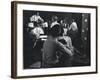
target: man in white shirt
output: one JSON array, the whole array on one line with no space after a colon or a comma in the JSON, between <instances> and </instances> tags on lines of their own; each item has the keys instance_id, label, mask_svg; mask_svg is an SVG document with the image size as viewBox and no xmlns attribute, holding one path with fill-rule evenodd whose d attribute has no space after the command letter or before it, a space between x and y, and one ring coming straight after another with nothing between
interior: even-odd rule
<instances>
[{"instance_id":1,"label":"man in white shirt","mask_svg":"<svg viewBox=\"0 0 100 80\"><path fill-rule=\"evenodd\" d=\"M39 21L44 22L44 21L40 16L38 11L36 14L31 16L30 19L31 23L33 21L38 22Z\"/></svg>"},{"instance_id":2,"label":"man in white shirt","mask_svg":"<svg viewBox=\"0 0 100 80\"><path fill-rule=\"evenodd\" d=\"M44 32L42 28L40 27L35 27L32 31L31 29L31 34L32 34L36 35L37 39L40 37L40 34L44 34Z\"/></svg>"},{"instance_id":3,"label":"man in white shirt","mask_svg":"<svg viewBox=\"0 0 100 80\"><path fill-rule=\"evenodd\" d=\"M52 18L52 22L50 27L51 29L54 25L58 24L59 25L58 21L58 17L57 16L53 16Z\"/></svg>"},{"instance_id":4,"label":"man in white shirt","mask_svg":"<svg viewBox=\"0 0 100 80\"><path fill-rule=\"evenodd\" d=\"M71 27L69 27L67 32L68 34L67 35L71 38L72 42L72 44L76 49L77 47L77 43L79 39L79 35L78 28L77 24L73 18L70 26Z\"/></svg>"},{"instance_id":5,"label":"man in white shirt","mask_svg":"<svg viewBox=\"0 0 100 80\"><path fill-rule=\"evenodd\" d=\"M77 24L73 18L72 21L72 22L69 28L69 30L73 29L71 30L76 31L78 30Z\"/></svg>"}]
</instances>

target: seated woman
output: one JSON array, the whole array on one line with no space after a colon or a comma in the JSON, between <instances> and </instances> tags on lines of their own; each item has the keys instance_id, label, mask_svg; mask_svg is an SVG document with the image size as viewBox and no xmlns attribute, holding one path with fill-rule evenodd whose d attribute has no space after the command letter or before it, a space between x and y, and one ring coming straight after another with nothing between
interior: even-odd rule
<instances>
[{"instance_id":1,"label":"seated woman","mask_svg":"<svg viewBox=\"0 0 100 80\"><path fill-rule=\"evenodd\" d=\"M60 42L73 53L73 56L71 57L67 56L69 55L63 54L62 54L60 58L60 62L59 62L61 66L66 67L72 66L72 62L74 54L74 48L72 44L71 38L65 34L63 28L61 29L61 33L59 37L58 38L59 43Z\"/></svg>"},{"instance_id":2,"label":"seated woman","mask_svg":"<svg viewBox=\"0 0 100 80\"><path fill-rule=\"evenodd\" d=\"M57 55L59 51L60 52L62 53L60 54L65 54L69 56L69 57L73 56L73 54L71 50L67 48L61 43L56 39L59 37L59 36L61 32L61 30L60 25L57 24L55 25L50 29L47 40L44 42L43 47L42 63L42 65L43 69L44 68L59 67L59 56Z\"/></svg>"},{"instance_id":3,"label":"seated woman","mask_svg":"<svg viewBox=\"0 0 100 80\"><path fill-rule=\"evenodd\" d=\"M64 35L64 30L62 29L60 36L58 39L59 43L60 42L68 48L73 54L74 55L70 58L66 57L68 56L64 54L62 56L61 54L60 61L61 62L59 62L61 66L65 67L70 66L84 65L88 63L88 61L84 55L85 54L80 53L79 49L78 51L75 47L73 47L71 38L67 35L65 33ZM87 62L86 63L86 61L87 61Z\"/></svg>"},{"instance_id":4,"label":"seated woman","mask_svg":"<svg viewBox=\"0 0 100 80\"><path fill-rule=\"evenodd\" d=\"M62 43L63 44L73 52L74 51L74 47L73 47L71 38L67 35L67 32L65 33L63 28L61 28L61 33L59 37L58 36L58 41Z\"/></svg>"}]
</instances>

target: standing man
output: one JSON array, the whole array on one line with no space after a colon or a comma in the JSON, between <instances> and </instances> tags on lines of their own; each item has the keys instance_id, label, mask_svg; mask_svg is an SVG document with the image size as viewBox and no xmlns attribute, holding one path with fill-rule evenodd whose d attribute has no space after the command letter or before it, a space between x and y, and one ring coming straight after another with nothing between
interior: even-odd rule
<instances>
[{"instance_id":1,"label":"standing man","mask_svg":"<svg viewBox=\"0 0 100 80\"><path fill-rule=\"evenodd\" d=\"M74 19L72 19L71 24L68 29L68 36L70 36L72 41L73 46L76 46L77 42L76 44L78 36L78 29L77 24Z\"/></svg>"},{"instance_id":2,"label":"standing man","mask_svg":"<svg viewBox=\"0 0 100 80\"><path fill-rule=\"evenodd\" d=\"M59 25L58 21L58 17L57 16L53 16L52 18L52 22L50 27L51 29L54 25L58 24Z\"/></svg>"},{"instance_id":3,"label":"standing man","mask_svg":"<svg viewBox=\"0 0 100 80\"><path fill-rule=\"evenodd\" d=\"M74 31L78 31L77 23L76 23L74 19L73 18L70 26L69 29L70 31L72 29Z\"/></svg>"}]
</instances>

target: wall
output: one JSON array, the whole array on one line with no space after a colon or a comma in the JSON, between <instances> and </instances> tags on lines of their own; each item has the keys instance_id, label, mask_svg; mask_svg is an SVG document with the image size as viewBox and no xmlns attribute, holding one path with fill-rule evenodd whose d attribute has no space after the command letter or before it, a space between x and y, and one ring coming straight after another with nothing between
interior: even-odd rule
<instances>
[{"instance_id":1,"label":"wall","mask_svg":"<svg viewBox=\"0 0 100 80\"><path fill-rule=\"evenodd\" d=\"M10 72L11 68L10 70L11 66L10 66L11 64L11 10L10 12L11 8L10 9L11 5L11 0L0 0L0 80L13 80L15 79L11 79L10 76ZM98 22L100 21L100 0L29 0L32 1L42 2L57 3L72 4L88 5L91 5L98 6ZM99 73L97 74L80 75L68 76L52 77L38 78L34 78L34 80L56 80L54 79L59 80L100 80L100 70L99 68ZM27 80L33 80L33 78L27 78L29 79L24 79ZM98 24L98 31L99 29L100 24ZM100 37L98 37L98 41L100 41ZM100 63L100 59L99 58L98 63ZM100 45L100 42L98 42L98 45ZM98 67L100 67L100 64L98 64ZM98 34L100 34L99 30L98 32ZM100 57L99 53L98 56L99 57ZM23 0L25 1L27 0ZM23 78L22 80L24 80Z\"/></svg>"}]
</instances>

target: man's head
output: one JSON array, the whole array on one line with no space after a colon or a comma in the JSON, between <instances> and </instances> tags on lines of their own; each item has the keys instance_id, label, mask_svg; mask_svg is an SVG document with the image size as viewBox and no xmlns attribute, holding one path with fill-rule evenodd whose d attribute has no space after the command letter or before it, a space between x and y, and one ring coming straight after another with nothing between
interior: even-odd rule
<instances>
[{"instance_id":1,"label":"man's head","mask_svg":"<svg viewBox=\"0 0 100 80\"><path fill-rule=\"evenodd\" d=\"M36 15L39 16L39 12L37 12Z\"/></svg>"},{"instance_id":2,"label":"man's head","mask_svg":"<svg viewBox=\"0 0 100 80\"><path fill-rule=\"evenodd\" d=\"M52 19L53 23L55 21L58 21L58 17L57 16L53 16Z\"/></svg>"},{"instance_id":3,"label":"man's head","mask_svg":"<svg viewBox=\"0 0 100 80\"><path fill-rule=\"evenodd\" d=\"M55 38L60 36L61 32L61 28L60 25L57 24L55 25L50 29L49 34L50 35Z\"/></svg>"}]
</instances>

